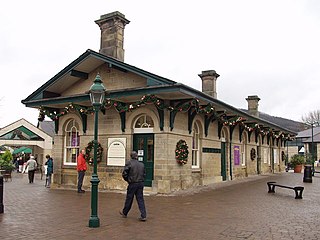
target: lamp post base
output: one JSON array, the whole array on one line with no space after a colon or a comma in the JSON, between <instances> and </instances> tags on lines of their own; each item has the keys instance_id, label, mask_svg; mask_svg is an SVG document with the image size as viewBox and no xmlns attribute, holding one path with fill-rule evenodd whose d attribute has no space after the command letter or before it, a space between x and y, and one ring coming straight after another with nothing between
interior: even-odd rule
<instances>
[{"instance_id":1,"label":"lamp post base","mask_svg":"<svg viewBox=\"0 0 320 240\"><path fill-rule=\"evenodd\" d=\"M91 215L89 219L89 227L91 228L95 228L100 226L100 221L97 213L98 207L98 185L100 181L97 174L95 173L93 173L90 181L92 185L91 190ZM95 162L96 164L96 161Z\"/></svg>"},{"instance_id":2,"label":"lamp post base","mask_svg":"<svg viewBox=\"0 0 320 240\"><path fill-rule=\"evenodd\" d=\"M100 219L96 216L91 216L89 220L89 227L91 228L95 228L100 227Z\"/></svg>"}]
</instances>

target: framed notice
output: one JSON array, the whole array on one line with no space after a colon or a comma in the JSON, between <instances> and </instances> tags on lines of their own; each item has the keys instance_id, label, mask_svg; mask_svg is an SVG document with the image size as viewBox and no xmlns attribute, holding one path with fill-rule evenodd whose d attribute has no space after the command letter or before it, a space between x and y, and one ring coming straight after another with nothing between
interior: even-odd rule
<instances>
[{"instance_id":1,"label":"framed notice","mask_svg":"<svg viewBox=\"0 0 320 240\"><path fill-rule=\"evenodd\" d=\"M240 146L234 146L234 165L240 165Z\"/></svg>"},{"instance_id":2,"label":"framed notice","mask_svg":"<svg viewBox=\"0 0 320 240\"><path fill-rule=\"evenodd\" d=\"M107 165L112 166L125 166L126 146L126 138L109 138L108 141Z\"/></svg>"}]
</instances>

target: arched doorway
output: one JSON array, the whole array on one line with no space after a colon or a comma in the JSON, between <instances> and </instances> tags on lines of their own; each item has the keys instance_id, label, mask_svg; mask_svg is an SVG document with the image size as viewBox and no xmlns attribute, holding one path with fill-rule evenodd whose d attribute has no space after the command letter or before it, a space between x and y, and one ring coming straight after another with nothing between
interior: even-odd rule
<instances>
[{"instance_id":1,"label":"arched doorway","mask_svg":"<svg viewBox=\"0 0 320 240\"><path fill-rule=\"evenodd\" d=\"M145 182L145 186L151 187L153 179L154 173L154 136L153 131L154 123L151 117L146 114L139 115L134 123L133 147L132 149L138 153L138 160L143 162L145 166L146 174Z\"/></svg>"},{"instance_id":2,"label":"arched doorway","mask_svg":"<svg viewBox=\"0 0 320 240\"><path fill-rule=\"evenodd\" d=\"M221 176L223 181L226 181L227 179L227 165L228 167L227 160L227 134L227 129L225 128L223 128L221 134ZM230 162L230 164L230 172L232 166ZM230 178L232 174L232 172L231 171L230 174Z\"/></svg>"}]
</instances>

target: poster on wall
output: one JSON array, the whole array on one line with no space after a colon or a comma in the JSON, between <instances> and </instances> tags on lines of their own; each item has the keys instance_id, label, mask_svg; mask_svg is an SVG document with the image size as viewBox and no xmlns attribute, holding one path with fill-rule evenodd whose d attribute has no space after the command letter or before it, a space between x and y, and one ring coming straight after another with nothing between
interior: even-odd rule
<instances>
[{"instance_id":1,"label":"poster on wall","mask_svg":"<svg viewBox=\"0 0 320 240\"><path fill-rule=\"evenodd\" d=\"M126 138L108 138L108 142L107 165L110 166L125 166L126 146Z\"/></svg>"},{"instance_id":2,"label":"poster on wall","mask_svg":"<svg viewBox=\"0 0 320 240\"><path fill-rule=\"evenodd\" d=\"M234 146L234 165L240 165L240 146Z\"/></svg>"}]
</instances>

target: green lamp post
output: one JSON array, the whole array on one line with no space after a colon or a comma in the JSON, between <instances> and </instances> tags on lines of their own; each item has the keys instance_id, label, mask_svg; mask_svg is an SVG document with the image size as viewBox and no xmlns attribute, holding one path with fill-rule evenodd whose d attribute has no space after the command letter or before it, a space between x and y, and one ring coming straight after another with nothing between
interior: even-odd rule
<instances>
[{"instance_id":1,"label":"green lamp post","mask_svg":"<svg viewBox=\"0 0 320 240\"><path fill-rule=\"evenodd\" d=\"M98 135L98 114L102 104L105 98L105 88L99 74L97 74L93 84L90 89L89 94L90 92L90 98L94 111L94 153L93 166L94 164L92 176L90 181L91 183L91 215L89 221L89 228L96 228L100 226L100 221L97 213L98 205L98 185L100 181L97 174L97 147L98 143L97 139Z\"/></svg>"}]
</instances>

